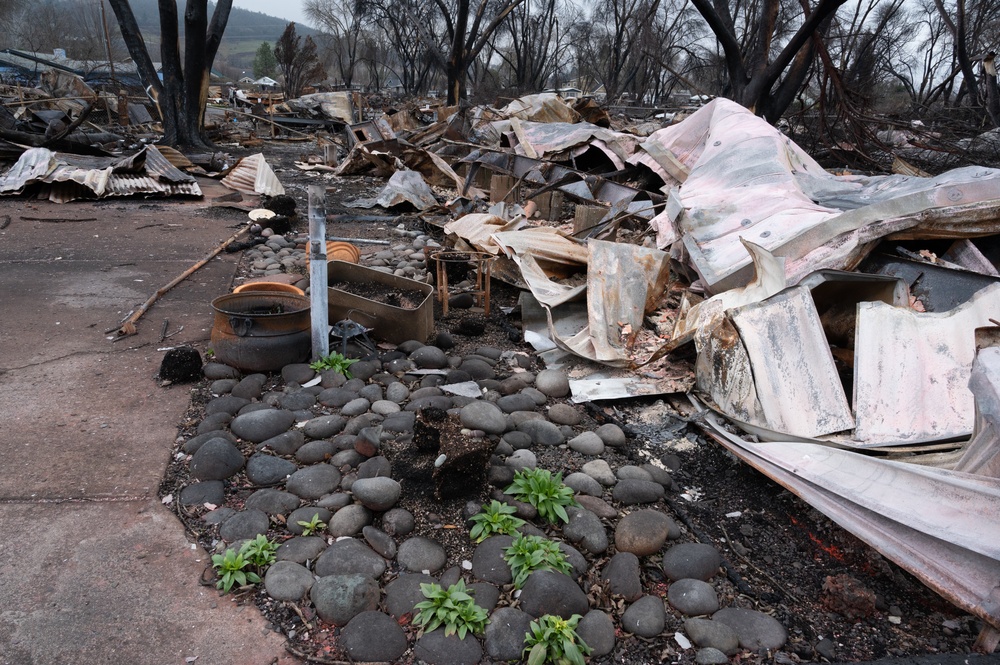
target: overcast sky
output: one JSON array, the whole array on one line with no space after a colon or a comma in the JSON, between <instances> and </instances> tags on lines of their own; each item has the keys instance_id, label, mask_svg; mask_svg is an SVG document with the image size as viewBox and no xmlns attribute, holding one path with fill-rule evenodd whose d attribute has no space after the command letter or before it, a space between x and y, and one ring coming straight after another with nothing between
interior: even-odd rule
<instances>
[{"instance_id":1,"label":"overcast sky","mask_svg":"<svg viewBox=\"0 0 1000 665\"><path fill-rule=\"evenodd\" d=\"M252 11L260 12L304 25L308 25L303 10L303 4L302 0L284 0L277 2L274 0L233 0L233 6L238 7Z\"/></svg>"}]
</instances>

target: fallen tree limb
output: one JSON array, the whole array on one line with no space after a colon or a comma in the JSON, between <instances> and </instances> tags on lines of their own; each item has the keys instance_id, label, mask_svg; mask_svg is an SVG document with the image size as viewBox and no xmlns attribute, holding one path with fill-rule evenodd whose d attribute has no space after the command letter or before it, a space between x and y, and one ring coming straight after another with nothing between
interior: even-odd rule
<instances>
[{"instance_id":1,"label":"fallen tree limb","mask_svg":"<svg viewBox=\"0 0 1000 665\"><path fill-rule=\"evenodd\" d=\"M173 280L158 290L137 309L122 322L116 333L116 337L120 338L135 334L136 330L135 324L142 315L160 298L170 290L206 264L213 258L223 251L228 244L235 241L240 235L247 231L249 227L243 227L229 238L217 246L212 252L189 268Z\"/></svg>"}]
</instances>

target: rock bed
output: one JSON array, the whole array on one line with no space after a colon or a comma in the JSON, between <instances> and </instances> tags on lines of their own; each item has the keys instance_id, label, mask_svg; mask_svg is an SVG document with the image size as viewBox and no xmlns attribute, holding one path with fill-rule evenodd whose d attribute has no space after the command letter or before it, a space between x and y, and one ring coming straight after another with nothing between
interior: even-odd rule
<instances>
[{"instance_id":1,"label":"rock bed","mask_svg":"<svg viewBox=\"0 0 1000 665\"><path fill-rule=\"evenodd\" d=\"M569 392L567 377L555 370L532 371L528 355L486 347L458 357L441 348L414 342L352 367L353 379L325 371L318 386L303 388L316 374L306 365L285 366L280 383L271 387L265 374L244 375L216 362L204 366L212 395L196 433L180 444L191 479L176 497L182 507L218 529L218 551L263 533L283 541L277 559L264 576L263 587L273 600L300 604L340 630L338 644L345 656L357 661L398 661L407 653L429 664L518 659L529 620L542 614L583 615L578 631L597 657L611 654L622 632L650 639L677 628L697 647L697 662L725 662L737 652L779 649L788 637L782 624L763 613L736 607L723 608L711 582L720 572L720 554L709 544L674 542L682 535L662 499L674 486L670 470L661 464L621 464L620 450L630 443L617 425L594 426L577 407L560 401ZM419 516L401 506L409 481L395 477L394 462L409 453L419 413L429 409L446 410L459 437L489 442L488 497L508 501L528 523L522 529L558 541L573 567L573 576L544 571L533 573L515 600L510 571L501 555L511 537L495 535L466 553L434 535L415 535ZM464 576L492 618L483 638L444 636L440 629L416 638L398 623L422 599L418 584L435 580L446 587ZM536 467L538 453L558 449L584 463L565 477L581 506L569 509L570 523L557 527L540 523L532 506L502 495L517 469ZM474 491L473 504L451 520L468 543L467 519L487 496ZM673 584L646 589L642 567L655 566ZM322 534L303 536L299 523L315 516L329 525ZM449 394L457 386L478 388L481 398ZM242 488L242 501L233 501L232 489ZM407 374L416 370L440 370L439 374Z\"/></svg>"}]
</instances>

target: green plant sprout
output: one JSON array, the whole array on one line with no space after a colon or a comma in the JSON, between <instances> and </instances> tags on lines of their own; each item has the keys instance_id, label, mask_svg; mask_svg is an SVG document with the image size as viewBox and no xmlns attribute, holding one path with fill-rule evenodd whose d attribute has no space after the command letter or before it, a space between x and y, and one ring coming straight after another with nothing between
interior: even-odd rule
<instances>
[{"instance_id":1,"label":"green plant sprout","mask_svg":"<svg viewBox=\"0 0 1000 665\"><path fill-rule=\"evenodd\" d=\"M527 665L539 665L550 662L559 665L585 665L584 656L590 653L591 649L574 630L582 616L575 614L568 619L552 615L545 615L531 622L525 638L527 657Z\"/></svg>"},{"instance_id":2,"label":"green plant sprout","mask_svg":"<svg viewBox=\"0 0 1000 665\"><path fill-rule=\"evenodd\" d=\"M537 570L553 570L568 575L572 573L572 568L556 542L538 536L518 534L509 547L504 550L503 557L511 569L515 588L520 589L531 573Z\"/></svg>"},{"instance_id":3,"label":"green plant sprout","mask_svg":"<svg viewBox=\"0 0 1000 665\"><path fill-rule=\"evenodd\" d=\"M524 520L514 516L517 508L493 499L490 504L482 506L482 511L470 519L474 524L470 531L470 537L474 542L479 543L496 534L514 535L518 527L524 525Z\"/></svg>"},{"instance_id":4,"label":"green plant sprout","mask_svg":"<svg viewBox=\"0 0 1000 665\"><path fill-rule=\"evenodd\" d=\"M327 524L319 519L319 515L315 512L309 521L301 520L297 521L298 525L303 527L302 535L307 536L311 535L326 528Z\"/></svg>"},{"instance_id":5,"label":"green plant sprout","mask_svg":"<svg viewBox=\"0 0 1000 665\"><path fill-rule=\"evenodd\" d=\"M551 523L556 523L558 519L564 522L568 522L569 518L565 508L576 505L572 489L562 483L561 473L554 476L547 470L535 468L536 469L522 469L517 472L511 485L503 491L508 494L530 503L537 509L540 516Z\"/></svg>"},{"instance_id":6,"label":"green plant sprout","mask_svg":"<svg viewBox=\"0 0 1000 665\"><path fill-rule=\"evenodd\" d=\"M435 583L419 585L426 600L416 604L413 609L418 611L412 621L427 633L443 625L446 636L457 633L460 639L464 639L467 633L482 634L488 621L488 614L485 608L476 605L471 595L467 592L464 581L460 580L446 589Z\"/></svg>"},{"instance_id":7,"label":"green plant sprout","mask_svg":"<svg viewBox=\"0 0 1000 665\"><path fill-rule=\"evenodd\" d=\"M349 379L353 378L349 370L350 366L358 362L357 359L348 358L338 352L334 352L310 364L310 368L318 372L326 370L334 370Z\"/></svg>"}]
</instances>

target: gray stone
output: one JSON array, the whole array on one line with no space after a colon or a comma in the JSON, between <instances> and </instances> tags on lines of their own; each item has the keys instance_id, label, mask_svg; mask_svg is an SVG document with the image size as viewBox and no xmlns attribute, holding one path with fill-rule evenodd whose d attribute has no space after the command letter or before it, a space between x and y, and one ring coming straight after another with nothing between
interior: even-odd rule
<instances>
[{"instance_id":1,"label":"gray stone","mask_svg":"<svg viewBox=\"0 0 1000 665\"><path fill-rule=\"evenodd\" d=\"M734 655L739 649L739 641L738 636L734 629L722 621L715 621L703 618L689 618L684 621L684 630L693 643L700 647L717 649L726 655Z\"/></svg>"},{"instance_id":2,"label":"gray stone","mask_svg":"<svg viewBox=\"0 0 1000 665\"><path fill-rule=\"evenodd\" d=\"M210 362L203 365L202 372L206 379L212 380L227 379L237 379L241 376L239 370L224 364L216 362Z\"/></svg>"},{"instance_id":3,"label":"gray stone","mask_svg":"<svg viewBox=\"0 0 1000 665\"><path fill-rule=\"evenodd\" d=\"M600 496L603 492L603 487L593 478L581 472L575 472L564 478L564 484L573 489L576 494L585 494L593 496Z\"/></svg>"},{"instance_id":4,"label":"gray stone","mask_svg":"<svg viewBox=\"0 0 1000 665\"><path fill-rule=\"evenodd\" d=\"M665 495L663 486L651 481L626 479L618 481L613 488L613 500L626 505L632 505L656 502Z\"/></svg>"},{"instance_id":5,"label":"gray stone","mask_svg":"<svg viewBox=\"0 0 1000 665\"><path fill-rule=\"evenodd\" d=\"M475 430L481 430L489 434L502 434L506 429L506 421L501 410L494 404L483 401L473 401L460 410L460 421L464 427Z\"/></svg>"},{"instance_id":6,"label":"gray stone","mask_svg":"<svg viewBox=\"0 0 1000 665\"><path fill-rule=\"evenodd\" d=\"M466 358L458 368L462 371L466 373L474 380L492 379L495 378L495 372L492 366L484 360L476 358Z\"/></svg>"},{"instance_id":7,"label":"gray stone","mask_svg":"<svg viewBox=\"0 0 1000 665\"><path fill-rule=\"evenodd\" d=\"M649 474L651 480L662 485L667 489L671 488L674 484L670 471L648 463L642 465L639 468Z\"/></svg>"},{"instance_id":8,"label":"gray stone","mask_svg":"<svg viewBox=\"0 0 1000 665\"><path fill-rule=\"evenodd\" d=\"M572 577L579 578L586 574L589 569L589 563L582 553L571 545L565 542L558 542L560 551L561 551L572 568ZM525 525L521 530L527 534L534 526ZM546 537L542 531L538 533L532 533L529 535L540 535Z\"/></svg>"},{"instance_id":9,"label":"gray stone","mask_svg":"<svg viewBox=\"0 0 1000 665\"><path fill-rule=\"evenodd\" d=\"M582 420L582 416L577 409L567 404L558 403L549 407L547 417L553 422L559 425L574 426L578 425Z\"/></svg>"},{"instance_id":10,"label":"gray stone","mask_svg":"<svg viewBox=\"0 0 1000 665\"><path fill-rule=\"evenodd\" d=\"M233 416L228 413L222 412L213 414L207 415L198 426L196 431L199 436L210 432L220 432L233 420Z\"/></svg>"},{"instance_id":11,"label":"gray stone","mask_svg":"<svg viewBox=\"0 0 1000 665\"><path fill-rule=\"evenodd\" d=\"M536 407L534 400L529 396L521 394L514 394L501 397L497 400L496 405L505 413L512 413L516 411L533 411Z\"/></svg>"},{"instance_id":12,"label":"gray stone","mask_svg":"<svg viewBox=\"0 0 1000 665\"><path fill-rule=\"evenodd\" d=\"M741 648L757 651L762 649L775 650L782 648L786 642L788 636L787 629L775 618L758 611L739 608L724 608L712 615L712 620L726 624L735 631Z\"/></svg>"},{"instance_id":13,"label":"gray stone","mask_svg":"<svg viewBox=\"0 0 1000 665\"><path fill-rule=\"evenodd\" d=\"M239 449L227 440L220 438L215 438L203 444L193 456L190 463L190 472L192 477L200 481L215 480L223 480L233 476L243 468L245 460Z\"/></svg>"},{"instance_id":14,"label":"gray stone","mask_svg":"<svg viewBox=\"0 0 1000 665\"><path fill-rule=\"evenodd\" d=\"M415 604L426 600L419 585L424 584L436 583L435 579L428 575L416 573L401 573L398 577L387 585L385 589L385 607L389 614L398 618L412 611Z\"/></svg>"},{"instance_id":15,"label":"gray stone","mask_svg":"<svg viewBox=\"0 0 1000 665\"><path fill-rule=\"evenodd\" d=\"M291 411L299 411L308 410L316 404L316 397L310 393L299 390L294 392L290 392L282 395L278 402L280 408ZM307 418L311 418L311 411Z\"/></svg>"},{"instance_id":16,"label":"gray stone","mask_svg":"<svg viewBox=\"0 0 1000 665\"><path fill-rule=\"evenodd\" d=\"M681 543L670 548L663 554L662 565L664 573L669 579L674 581L687 578L707 581L716 575L721 564L721 557L718 551L712 545L701 543Z\"/></svg>"},{"instance_id":17,"label":"gray stone","mask_svg":"<svg viewBox=\"0 0 1000 665\"><path fill-rule=\"evenodd\" d=\"M341 482L341 474L337 469L328 464L316 464L297 471L290 476L286 483L286 490L306 500L315 500L334 491Z\"/></svg>"},{"instance_id":18,"label":"gray stone","mask_svg":"<svg viewBox=\"0 0 1000 665\"><path fill-rule=\"evenodd\" d=\"M606 446L617 448L624 447L627 441L626 437L623 431L618 425L611 423L607 423L597 428L595 432L604 442Z\"/></svg>"},{"instance_id":19,"label":"gray stone","mask_svg":"<svg viewBox=\"0 0 1000 665\"><path fill-rule=\"evenodd\" d=\"M383 399L372 402L371 411L377 415L386 416L400 412L401 409L398 403L394 401Z\"/></svg>"},{"instance_id":20,"label":"gray stone","mask_svg":"<svg viewBox=\"0 0 1000 665\"><path fill-rule=\"evenodd\" d=\"M341 414L346 417L355 417L367 412L371 405L370 401L367 398L359 397L345 404L341 409Z\"/></svg>"},{"instance_id":21,"label":"gray stone","mask_svg":"<svg viewBox=\"0 0 1000 665\"><path fill-rule=\"evenodd\" d=\"M393 508L385 513L382 517L382 526L384 531L390 535L398 537L404 537L411 533L415 527L415 518L408 510L401 508Z\"/></svg>"},{"instance_id":22,"label":"gray stone","mask_svg":"<svg viewBox=\"0 0 1000 665\"><path fill-rule=\"evenodd\" d=\"M355 417L350 420L345 427L344 434L357 435L367 428L378 426L383 420L383 417L372 413L366 413Z\"/></svg>"},{"instance_id":23,"label":"gray stone","mask_svg":"<svg viewBox=\"0 0 1000 665\"><path fill-rule=\"evenodd\" d=\"M407 649L406 635L398 622L382 612L374 611L366 611L360 613L350 620L341 632L340 641L353 662L396 662Z\"/></svg>"},{"instance_id":24,"label":"gray stone","mask_svg":"<svg viewBox=\"0 0 1000 665\"><path fill-rule=\"evenodd\" d=\"M601 579L608 584L608 589L610 593L623 596L627 602L635 602L642 594L640 563L638 557L630 552L617 552L605 566L601 573Z\"/></svg>"},{"instance_id":25,"label":"gray stone","mask_svg":"<svg viewBox=\"0 0 1000 665\"><path fill-rule=\"evenodd\" d=\"M518 449L506 459L506 465L516 470L533 469L537 467L537 457L531 450L525 449Z\"/></svg>"},{"instance_id":26,"label":"gray stone","mask_svg":"<svg viewBox=\"0 0 1000 665\"><path fill-rule=\"evenodd\" d=\"M563 534L572 542L577 544L591 554L600 554L607 550L609 543L604 526L596 515L583 508L573 507L568 510L570 517L569 522L563 526Z\"/></svg>"},{"instance_id":27,"label":"gray stone","mask_svg":"<svg viewBox=\"0 0 1000 665\"><path fill-rule=\"evenodd\" d=\"M503 551L513 543L512 536L498 535L488 538L476 546L472 559L472 574L477 579L499 585L511 584L512 578L511 569L503 558Z\"/></svg>"},{"instance_id":28,"label":"gray stone","mask_svg":"<svg viewBox=\"0 0 1000 665\"><path fill-rule=\"evenodd\" d=\"M296 383L300 385L309 381L315 377L315 371L306 363L297 363L284 366L281 371L282 378L287 383Z\"/></svg>"},{"instance_id":29,"label":"gray stone","mask_svg":"<svg viewBox=\"0 0 1000 665\"><path fill-rule=\"evenodd\" d=\"M377 456L367 459L358 466L358 478L362 479L380 477L391 477L391 464L388 459L383 456Z\"/></svg>"},{"instance_id":30,"label":"gray stone","mask_svg":"<svg viewBox=\"0 0 1000 665\"><path fill-rule=\"evenodd\" d=\"M221 524L219 534L222 539L228 543L232 543L238 540L252 539L261 534L266 534L269 526L269 518L263 511L252 509L239 511L227 519Z\"/></svg>"},{"instance_id":31,"label":"gray stone","mask_svg":"<svg viewBox=\"0 0 1000 665\"><path fill-rule=\"evenodd\" d=\"M588 611L588 602L586 594L572 578L562 573L549 570L537 570L529 575L522 588L520 598L520 606L522 610L535 617L551 614L567 619L574 614L582 615Z\"/></svg>"},{"instance_id":32,"label":"gray stone","mask_svg":"<svg viewBox=\"0 0 1000 665\"><path fill-rule=\"evenodd\" d=\"M602 459L596 459L586 463L581 467L581 471L598 481L602 485L606 487L612 487L617 483L617 479L607 462Z\"/></svg>"},{"instance_id":33,"label":"gray stone","mask_svg":"<svg viewBox=\"0 0 1000 665\"><path fill-rule=\"evenodd\" d=\"M409 398L410 392L404 383L396 382L390 384L386 387L385 396L387 400L400 404Z\"/></svg>"},{"instance_id":34,"label":"gray stone","mask_svg":"<svg viewBox=\"0 0 1000 665\"><path fill-rule=\"evenodd\" d=\"M441 369L447 367L448 363L448 359L446 353L440 348L433 346L423 346L414 351L410 354L409 359L418 367L422 369Z\"/></svg>"},{"instance_id":35,"label":"gray stone","mask_svg":"<svg viewBox=\"0 0 1000 665\"><path fill-rule=\"evenodd\" d=\"M414 646L413 654L419 660L430 665L474 665L482 659L482 648L474 635L468 633L463 640L456 633L446 636L443 627L421 635Z\"/></svg>"},{"instance_id":36,"label":"gray stone","mask_svg":"<svg viewBox=\"0 0 1000 665\"><path fill-rule=\"evenodd\" d=\"M599 455L603 453L605 446L602 440L597 435L592 432L585 432L569 440L568 444L571 449L585 455Z\"/></svg>"},{"instance_id":37,"label":"gray stone","mask_svg":"<svg viewBox=\"0 0 1000 665\"><path fill-rule=\"evenodd\" d=\"M353 618L363 612L377 609L379 598L379 586L373 579L362 575L350 574L337 574L322 577L315 582L310 592L310 597L320 618L335 625L344 626Z\"/></svg>"},{"instance_id":38,"label":"gray stone","mask_svg":"<svg viewBox=\"0 0 1000 665\"><path fill-rule=\"evenodd\" d=\"M563 444L566 441L564 436L557 426L550 422L540 419L535 419L520 423L517 427L519 431L527 433L531 437L534 444L550 446Z\"/></svg>"},{"instance_id":39,"label":"gray stone","mask_svg":"<svg viewBox=\"0 0 1000 665\"><path fill-rule=\"evenodd\" d=\"M520 391L520 393L531 397L535 402L536 406L542 406L546 404L548 400L547 396L536 388L534 387L526 387Z\"/></svg>"},{"instance_id":40,"label":"gray stone","mask_svg":"<svg viewBox=\"0 0 1000 665\"><path fill-rule=\"evenodd\" d=\"M236 511L228 507L220 507L205 514L201 519L207 524L220 524L236 514Z\"/></svg>"},{"instance_id":41,"label":"gray stone","mask_svg":"<svg viewBox=\"0 0 1000 665\"><path fill-rule=\"evenodd\" d=\"M728 655L717 649L712 647L706 647L698 650L695 655L695 661L696 665L726 665L729 661Z\"/></svg>"},{"instance_id":42,"label":"gray stone","mask_svg":"<svg viewBox=\"0 0 1000 665\"><path fill-rule=\"evenodd\" d=\"M329 388L320 393L317 397L317 401L325 406L336 408L342 407L359 396L356 392L338 386Z\"/></svg>"},{"instance_id":43,"label":"gray stone","mask_svg":"<svg viewBox=\"0 0 1000 665\"><path fill-rule=\"evenodd\" d=\"M331 437L339 433L344 429L346 422L343 417L336 415L325 415L308 420L302 428L304 435L313 439L323 439Z\"/></svg>"},{"instance_id":44,"label":"gray stone","mask_svg":"<svg viewBox=\"0 0 1000 665\"><path fill-rule=\"evenodd\" d=\"M267 379L266 375L259 373L246 376L235 385L230 391L232 395L250 400L259 399L262 394L263 387Z\"/></svg>"},{"instance_id":45,"label":"gray stone","mask_svg":"<svg viewBox=\"0 0 1000 665\"><path fill-rule=\"evenodd\" d=\"M181 505L186 506L193 506L202 505L206 503L212 504L217 506L223 503L225 499L224 485L221 480L208 480L210 481L198 482L185 486L181 491L178 498Z\"/></svg>"},{"instance_id":46,"label":"gray stone","mask_svg":"<svg viewBox=\"0 0 1000 665\"><path fill-rule=\"evenodd\" d=\"M367 400L372 403L381 400L383 395L381 386L377 384L368 384L359 391L359 396Z\"/></svg>"},{"instance_id":47,"label":"gray stone","mask_svg":"<svg viewBox=\"0 0 1000 665\"><path fill-rule=\"evenodd\" d=\"M320 556L327 546L326 540L318 536L297 536L283 542L276 551L276 560L281 561L290 561L301 564L314 560Z\"/></svg>"},{"instance_id":48,"label":"gray stone","mask_svg":"<svg viewBox=\"0 0 1000 665\"><path fill-rule=\"evenodd\" d=\"M303 464L313 464L330 460L338 451L336 444L329 440L322 439L311 441L301 446L294 454L297 461Z\"/></svg>"},{"instance_id":49,"label":"gray stone","mask_svg":"<svg viewBox=\"0 0 1000 665\"><path fill-rule=\"evenodd\" d=\"M617 470L616 477L620 480L640 480L653 482L653 479L650 473L640 467L633 465L624 465Z\"/></svg>"},{"instance_id":50,"label":"gray stone","mask_svg":"<svg viewBox=\"0 0 1000 665\"><path fill-rule=\"evenodd\" d=\"M268 569L264 577L264 586L269 596L276 600L294 602L301 601L311 589L315 580L313 574L301 564L285 560L273 563Z\"/></svg>"},{"instance_id":51,"label":"gray stone","mask_svg":"<svg viewBox=\"0 0 1000 665\"><path fill-rule=\"evenodd\" d=\"M630 552L640 556L645 556L656 553L661 549L668 538L677 538L680 534L679 528L670 517L657 510L651 509L645 509L632 512L624 516L618 523L615 529L615 544L618 551Z\"/></svg>"},{"instance_id":52,"label":"gray stone","mask_svg":"<svg viewBox=\"0 0 1000 665\"><path fill-rule=\"evenodd\" d=\"M339 469L346 467L355 468L365 461L367 458L352 448L346 450L342 450L335 454L329 461L330 465Z\"/></svg>"},{"instance_id":53,"label":"gray stone","mask_svg":"<svg viewBox=\"0 0 1000 665\"><path fill-rule=\"evenodd\" d=\"M299 507L301 502L300 498L291 493L273 488L267 488L258 490L249 496L244 504L244 508L261 510L269 515L285 515Z\"/></svg>"},{"instance_id":54,"label":"gray stone","mask_svg":"<svg viewBox=\"0 0 1000 665\"><path fill-rule=\"evenodd\" d=\"M719 610L719 600L714 588L705 581L694 579L680 579L671 584L668 590L668 601L676 609L686 616L707 615Z\"/></svg>"},{"instance_id":55,"label":"gray stone","mask_svg":"<svg viewBox=\"0 0 1000 665\"><path fill-rule=\"evenodd\" d=\"M509 431L503 435L502 440L510 445L514 449L516 450L528 448L532 445L532 440L530 435L524 432L516 431Z\"/></svg>"},{"instance_id":56,"label":"gray stone","mask_svg":"<svg viewBox=\"0 0 1000 665\"><path fill-rule=\"evenodd\" d=\"M536 375L535 382L535 388L547 396L558 398L565 397L570 394L570 388L568 378L564 372L557 370L548 369L540 372Z\"/></svg>"},{"instance_id":57,"label":"gray stone","mask_svg":"<svg viewBox=\"0 0 1000 665\"><path fill-rule=\"evenodd\" d=\"M193 454L206 442L215 438L221 438L229 441L234 444L238 442L237 438L228 432L217 430L211 430L192 437L183 444L183 451L188 454Z\"/></svg>"},{"instance_id":58,"label":"gray stone","mask_svg":"<svg viewBox=\"0 0 1000 665\"><path fill-rule=\"evenodd\" d=\"M354 536L362 532L363 528L372 523L372 512L360 504L352 504L337 511L329 520L327 530L333 537Z\"/></svg>"},{"instance_id":59,"label":"gray stone","mask_svg":"<svg viewBox=\"0 0 1000 665\"><path fill-rule=\"evenodd\" d=\"M432 539L420 536L416 536L408 539L399 545L397 556L397 560L401 567L412 572L421 572L428 571L433 573L443 568L447 560L444 548L438 543Z\"/></svg>"},{"instance_id":60,"label":"gray stone","mask_svg":"<svg viewBox=\"0 0 1000 665\"><path fill-rule=\"evenodd\" d=\"M576 631L581 639L591 650L590 657L597 658L609 654L614 648L616 641L614 624L610 616L601 610L590 610L577 624Z\"/></svg>"},{"instance_id":61,"label":"gray stone","mask_svg":"<svg viewBox=\"0 0 1000 665\"><path fill-rule=\"evenodd\" d=\"M397 551L397 547L395 541L387 534L383 531L372 526L365 526L362 530L362 534L365 540L374 551L387 560L392 560L396 557Z\"/></svg>"},{"instance_id":62,"label":"gray stone","mask_svg":"<svg viewBox=\"0 0 1000 665\"><path fill-rule=\"evenodd\" d=\"M469 593L473 596L475 604L489 612L494 610L499 600L500 592L499 588L492 584L485 582L475 582L467 586Z\"/></svg>"},{"instance_id":63,"label":"gray stone","mask_svg":"<svg viewBox=\"0 0 1000 665\"><path fill-rule=\"evenodd\" d=\"M399 482L391 478L383 476L369 478L360 478L353 483L351 490L357 500L368 509L378 512L384 512L395 505L401 494L401 486Z\"/></svg>"},{"instance_id":64,"label":"gray stone","mask_svg":"<svg viewBox=\"0 0 1000 665\"><path fill-rule=\"evenodd\" d=\"M288 456L295 455L298 449L304 445L305 438L302 432L298 430L290 430L277 435L266 440L258 444L258 450L269 449L279 455Z\"/></svg>"},{"instance_id":65,"label":"gray stone","mask_svg":"<svg viewBox=\"0 0 1000 665\"><path fill-rule=\"evenodd\" d=\"M207 415L219 413L226 413L234 416L242 408L251 402L250 400L230 395L224 395L210 400L205 406L205 411Z\"/></svg>"},{"instance_id":66,"label":"gray stone","mask_svg":"<svg viewBox=\"0 0 1000 665\"><path fill-rule=\"evenodd\" d=\"M265 487L282 483L289 476L297 470L297 466L292 462L274 456L261 453L257 453L251 456L246 464L246 474L249 481L255 485Z\"/></svg>"},{"instance_id":67,"label":"gray stone","mask_svg":"<svg viewBox=\"0 0 1000 665\"><path fill-rule=\"evenodd\" d=\"M377 366L371 362L362 360L351 365L349 369L351 375L354 379L358 379L362 381L366 381L370 378L375 375L378 370Z\"/></svg>"},{"instance_id":68,"label":"gray stone","mask_svg":"<svg viewBox=\"0 0 1000 665\"><path fill-rule=\"evenodd\" d=\"M627 608L621 618L622 629L641 637L648 638L656 637L664 631L666 614L662 599L657 596L647 595L640 598Z\"/></svg>"},{"instance_id":69,"label":"gray stone","mask_svg":"<svg viewBox=\"0 0 1000 665\"><path fill-rule=\"evenodd\" d=\"M497 661L503 661L520 660L525 646L525 637L528 632L532 616L516 608L505 607L496 610L491 615L485 631L485 650L488 656Z\"/></svg>"},{"instance_id":70,"label":"gray stone","mask_svg":"<svg viewBox=\"0 0 1000 665\"><path fill-rule=\"evenodd\" d=\"M447 411L448 409L452 408L454 404L451 398L446 396L429 396L410 400L404 410L414 412L430 408L434 408ZM412 420L410 426L412 430Z\"/></svg>"},{"instance_id":71,"label":"gray stone","mask_svg":"<svg viewBox=\"0 0 1000 665\"><path fill-rule=\"evenodd\" d=\"M353 503L353 497L345 492L334 492L336 493L326 495L320 498L317 502L317 506L322 507L335 512Z\"/></svg>"},{"instance_id":72,"label":"gray stone","mask_svg":"<svg viewBox=\"0 0 1000 665\"><path fill-rule=\"evenodd\" d=\"M315 568L315 573L322 578L331 575L362 575L373 580L378 579L384 572L386 568L386 563L384 559L359 540L351 538L344 538L328 546L316 561Z\"/></svg>"},{"instance_id":73,"label":"gray stone","mask_svg":"<svg viewBox=\"0 0 1000 665\"><path fill-rule=\"evenodd\" d=\"M230 429L236 436L254 443L259 443L276 436L288 430L295 421L295 415L289 411L274 409L265 409L242 414L236 417L230 424Z\"/></svg>"},{"instance_id":74,"label":"gray stone","mask_svg":"<svg viewBox=\"0 0 1000 665\"><path fill-rule=\"evenodd\" d=\"M616 519L619 513L609 504L601 498L578 493L575 498L577 502L584 508L589 510L602 519Z\"/></svg>"}]
</instances>

